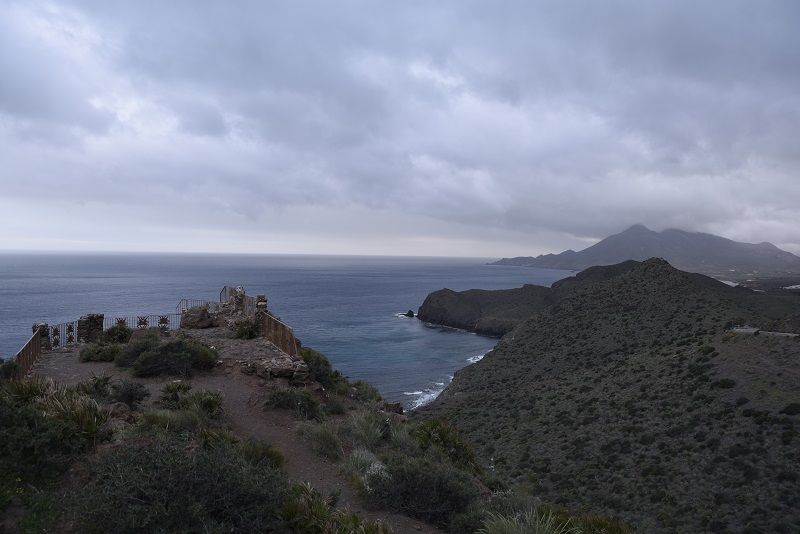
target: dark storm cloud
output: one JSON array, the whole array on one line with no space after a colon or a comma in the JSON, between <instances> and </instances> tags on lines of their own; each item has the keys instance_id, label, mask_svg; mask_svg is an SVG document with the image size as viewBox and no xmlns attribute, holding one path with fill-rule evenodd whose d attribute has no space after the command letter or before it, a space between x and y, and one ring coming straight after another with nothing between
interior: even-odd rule
<instances>
[{"instance_id":1,"label":"dark storm cloud","mask_svg":"<svg viewBox=\"0 0 800 534\"><path fill-rule=\"evenodd\" d=\"M634 222L717 232L741 240L771 240L800 252L800 195L797 140L800 127L800 5L789 0L760 2L333 2L11 2L0 9L0 152L5 226L41 201L41 191L56 190L37 226L41 242L18 236L0 242L5 248L83 243L89 248L171 248L178 239L188 248L281 251L291 235L291 251L315 251L326 241L352 252L496 254L528 253L580 246ZM91 231L91 220L113 212L114 230Z\"/></svg>"}]
</instances>

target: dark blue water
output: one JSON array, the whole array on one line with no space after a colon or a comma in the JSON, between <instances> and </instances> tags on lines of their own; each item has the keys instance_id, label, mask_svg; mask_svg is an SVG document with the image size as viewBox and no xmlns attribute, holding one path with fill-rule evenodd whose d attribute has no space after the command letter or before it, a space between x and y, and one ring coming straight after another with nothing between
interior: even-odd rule
<instances>
[{"instance_id":1,"label":"dark blue water","mask_svg":"<svg viewBox=\"0 0 800 534\"><path fill-rule=\"evenodd\" d=\"M11 356L28 339L32 323L42 321L57 324L93 312L124 315L171 313L181 298L204 298L215 301L222 285L243 285L249 294L266 293L270 308L293 328L304 344L324 352L336 367L352 379L364 379L377 386L385 397L412 406L437 394L452 377L454 372L491 349L497 340L454 330L429 326L416 319L396 317L398 313L417 309L428 293L443 287L459 290L474 288L512 288L527 283L547 285L571 273L564 271L486 265L483 259L461 259L263 255L169 255L0 254L0 355Z\"/></svg>"}]
</instances>

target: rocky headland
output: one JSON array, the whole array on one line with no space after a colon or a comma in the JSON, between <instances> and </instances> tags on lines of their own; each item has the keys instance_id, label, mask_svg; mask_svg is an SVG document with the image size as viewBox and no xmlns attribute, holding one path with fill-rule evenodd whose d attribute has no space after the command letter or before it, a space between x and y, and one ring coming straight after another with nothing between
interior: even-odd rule
<instances>
[{"instance_id":1,"label":"rocky headland","mask_svg":"<svg viewBox=\"0 0 800 534\"><path fill-rule=\"evenodd\" d=\"M467 319L475 328L489 317L517 322L483 360L462 370L436 401L420 410L418 416L446 418L474 444L480 464L504 480L534 486L534 492L546 501L622 518L643 532L797 532L800 528L800 363L800 337L760 335L734 332L733 325L744 324L785 332L800 332L800 299L797 295L761 293L728 286L710 278L680 271L658 259L590 270L556 284L549 291L524 289L503 292L434 293L420 310L420 316L445 320ZM526 308L533 313L521 320L525 291L535 296ZM500 304L504 295L512 295L507 307Z\"/></svg>"}]
</instances>

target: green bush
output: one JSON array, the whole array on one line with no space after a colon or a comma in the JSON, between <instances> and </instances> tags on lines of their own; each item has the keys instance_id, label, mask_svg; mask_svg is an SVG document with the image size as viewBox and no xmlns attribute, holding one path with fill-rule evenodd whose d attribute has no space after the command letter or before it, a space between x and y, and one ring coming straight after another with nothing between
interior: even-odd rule
<instances>
[{"instance_id":1,"label":"green bush","mask_svg":"<svg viewBox=\"0 0 800 534\"><path fill-rule=\"evenodd\" d=\"M128 344L124 346L114 359L115 365L122 367L130 367L138 358L144 352L155 349L160 345L160 338L156 335L148 335L147 337L129 342Z\"/></svg>"},{"instance_id":2,"label":"green bush","mask_svg":"<svg viewBox=\"0 0 800 534\"><path fill-rule=\"evenodd\" d=\"M223 397L221 393L205 390L189 393L191 389L191 385L184 382L172 382L164 386L159 400L159 405L164 408L174 410L182 410L195 411L207 417L216 418L222 414L223 406Z\"/></svg>"},{"instance_id":3,"label":"green bush","mask_svg":"<svg viewBox=\"0 0 800 534\"><path fill-rule=\"evenodd\" d=\"M346 394L348 387L348 380L333 368L329 360L322 354L310 348L304 347L300 351L301 357L308 367L310 379L319 383L326 389L339 394Z\"/></svg>"},{"instance_id":4,"label":"green bush","mask_svg":"<svg viewBox=\"0 0 800 534\"><path fill-rule=\"evenodd\" d=\"M570 519L564 519L549 511L528 510L529 511L511 516L492 514L485 520L483 528L478 531L479 534L527 534L531 533L540 534L583 534L582 530Z\"/></svg>"},{"instance_id":5,"label":"green bush","mask_svg":"<svg viewBox=\"0 0 800 534\"><path fill-rule=\"evenodd\" d=\"M351 384L351 395L355 399L364 402L376 402L382 400L382 397L376 388L370 384L361 380L359 380Z\"/></svg>"},{"instance_id":6,"label":"green bush","mask_svg":"<svg viewBox=\"0 0 800 534\"><path fill-rule=\"evenodd\" d=\"M444 454L455 466L477 472L479 469L474 452L470 446L461 436L456 429L437 419L431 419L420 424L415 430L414 435L420 448L424 451L435 449Z\"/></svg>"},{"instance_id":7,"label":"green bush","mask_svg":"<svg viewBox=\"0 0 800 534\"><path fill-rule=\"evenodd\" d=\"M235 322L233 326L235 338L242 339L253 339L259 336L260 332L260 326L254 319L243 319Z\"/></svg>"},{"instance_id":8,"label":"green bush","mask_svg":"<svg viewBox=\"0 0 800 534\"><path fill-rule=\"evenodd\" d=\"M99 342L111 344L116 343L126 343L130 340L133 330L123 325L116 325L102 332L99 338Z\"/></svg>"},{"instance_id":9,"label":"green bush","mask_svg":"<svg viewBox=\"0 0 800 534\"><path fill-rule=\"evenodd\" d=\"M162 375L189 376L193 369L209 369L213 367L218 359L217 352L195 341L181 339L174 339L160 344L155 348L142 352L133 364L133 376L145 377Z\"/></svg>"},{"instance_id":10,"label":"green bush","mask_svg":"<svg viewBox=\"0 0 800 534\"><path fill-rule=\"evenodd\" d=\"M133 409L139 405L142 401L150 395L145 385L141 383L123 380L119 380L111 385L110 398L115 401L125 403L129 408Z\"/></svg>"},{"instance_id":11,"label":"green bush","mask_svg":"<svg viewBox=\"0 0 800 534\"><path fill-rule=\"evenodd\" d=\"M83 450L91 444L91 437L86 435L76 423L68 418L58 418L45 413L33 403L15 397L4 389L0 389L0 481L11 482L21 479L20 483L33 483L53 477L65 469L75 454ZM1 496L0 509L4 507Z\"/></svg>"},{"instance_id":12,"label":"green bush","mask_svg":"<svg viewBox=\"0 0 800 534\"><path fill-rule=\"evenodd\" d=\"M264 463L274 468L280 468L285 464L285 459L280 450L262 441L253 439L243 441L239 445L240 449L244 457L250 462L254 464L260 464Z\"/></svg>"},{"instance_id":13,"label":"green bush","mask_svg":"<svg viewBox=\"0 0 800 534\"><path fill-rule=\"evenodd\" d=\"M93 376L87 381L81 382L75 386L75 390L79 393L87 395L96 400L106 399L110 394L111 376L102 375L100 376Z\"/></svg>"},{"instance_id":14,"label":"green bush","mask_svg":"<svg viewBox=\"0 0 800 534\"><path fill-rule=\"evenodd\" d=\"M292 488L283 510L283 516L286 520L291 531L306 534L356 533L361 534L391 534L391 529L379 523L363 521L355 514L346 510L337 509L332 499L325 499L308 484L301 484Z\"/></svg>"},{"instance_id":15,"label":"green bush","mask_svg":"<svg viewBox=\"0 0 800 534\"><path fill-rule=\"evenodd\" d=\"M332 425L325 423L321 424L307 423L299 428L300 434L308 440L312 449L321 456L333 461L339 461L344 455L342 443L336 428Z\"/></svg>"},{"instance_id":16,"label":"green bush","mask_svg":"<svg viewBox=\"0 0 800 534\"><path fill-rule=\"evenodd\" d=\"M249 462L236 447L225 442L209 447L192 446L174 434L160 436L149 442L140 442L104 451L89 463L86 477L72 507L76 531L92 533L119 532L273 532L282 530L283 522L280 514L288 490L282 472L267 464Z\"/></svg>"},{"instance_id":17,"label":"green bush","mask_svg":"<svg viewBox=\"0 0 800 534\"><path fill-rule=\"evenodd\" d=\"M271 394L266 404L271 408L288 409L293 410L297 416L302 419L320 419L322 415L320 404L307 390L301 389L285 389L275 391Z\"/></svg>"},{"instance_id":18,"label":"green bush","mask_svg":"<svg viewBox=\"0 0 800 534\"><path fill-rule=\"evenodd\" d=\"M0 364L0 380L9 380L16 377L16 376L19 371L19 366L15 358L11 358L3 360Z\"/></svg>"},{"instance_id":19,"label":"green bush","mask_svg":"<svg viewBox=\"0 0 800 534\"><path fill-rule=\"evenodd\" d=\"M154 428L176 432L192 432L207 426L205 419L202 414L193 411L160 409L162 410L152 410L144 412L142 418L142 424L143 428Z\"/></svg>"},{"instance_id":20,"label":"green bush","mask_svg":"<svg viewBox=\"0 0 800 534\"><path fill-rule=\"evenodd\" d=\"M474 479L466 473L451 466L425 457L394 457L387 464L387 473L376 470L365 477L365 484L368 498L374 503L394 509L438 526L446 526L454 514L464 512L479 495L479 487Z\"/></svg>"},{"instance_id":21,"label":"green bush","mask_svg":"<svg viewBox=\"0 0 800 534\"><path fill-rule=\"evenodd\" d=\"M117 343L93 343L82 349L79 357L81 362L113 362L115 359L122 349L122 345Z\"/></svg>"}]
</instances>

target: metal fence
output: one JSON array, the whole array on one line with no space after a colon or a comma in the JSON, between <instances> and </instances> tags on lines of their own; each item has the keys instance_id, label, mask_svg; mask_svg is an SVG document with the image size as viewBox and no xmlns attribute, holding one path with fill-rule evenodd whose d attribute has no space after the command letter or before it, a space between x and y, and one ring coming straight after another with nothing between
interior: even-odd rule
<instances>
[{"instance_id":1,"label":"metal fence","mask_svg":"<svg viewBox=\"0 0 800 534\"><path fill-rule=\"evenodd\" d=\"M38 328L18 352L15 356L15 360L17 364L14 379L24 378L29 372L40 356L42 348L41 335L43 332L43 328Z\"/></svg>"},{"instance_id":2,"label":"metal fence","mask_svg":"<svg viewBox=\"0 0 800 534\"><path fill-rule=\"evenodd\" d=\"M176 313L182 313L194 307L205 307L211 312L217 311L221 307L221 303L202 299L182 299L176 307Z\"/></svg>"},{"instance_id":3,"label":"metal fence","mask_svg":"<svg viewBox=\"0 0 800 534\"><path fill-rule=\"evenodd\" d=\"M160 328L170 330L178 329L180 326L181 313L176 313L172 314L146 315L122 316L108 316L104 318L103 330L107 330L112 327L117 326L123 326L133 329Z\"/></svg>"},{"instance_id":4,"label":"metal fence","mask_svg":"<svg viewBox=\"0 0 800 534\"><path fill-rule=\"evenodd\" d=\"M236 287L225 285L219 293L220 304L227 304L233 299L236 294ZM256 311L256 298L245 294L243 297L243 310L245 314L254 315Z\"/></svg>"},{"instance_id":5,"label":"metal fence","mask_svg":"<svg viewBox=\"0 0 800 534\"><path fill-rule=\"evenodd\" d=\"M78 321L72 321L54 325L49 325L47 328L47 332L42 332L42 334L48 336L45 345L49 347L55 348L80 342L77 336L77 329Z\"/></svg>"}]
</instances>

